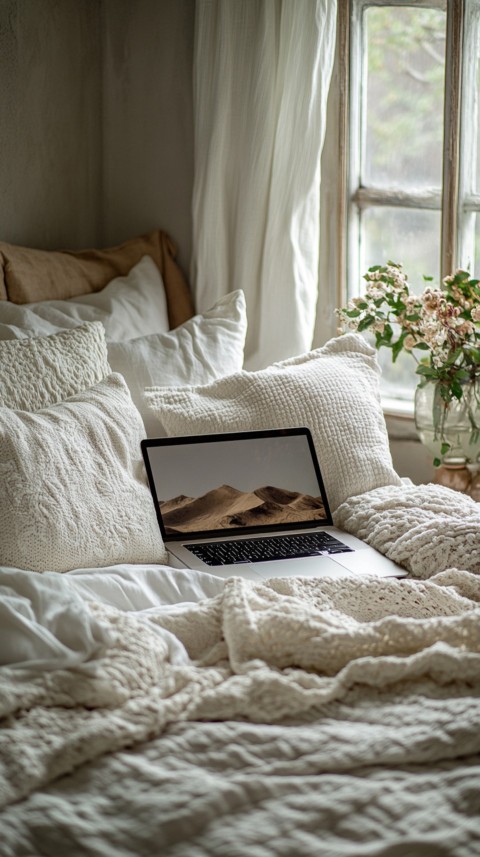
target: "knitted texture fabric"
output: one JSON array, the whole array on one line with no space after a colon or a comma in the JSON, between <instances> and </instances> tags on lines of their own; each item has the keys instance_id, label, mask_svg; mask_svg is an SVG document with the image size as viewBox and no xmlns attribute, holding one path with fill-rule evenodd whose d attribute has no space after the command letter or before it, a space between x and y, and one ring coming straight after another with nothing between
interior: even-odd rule
<instances>
[{"instance_id":1,"label":"knitted texture fabric","mask_svg":"<svg viewBox=\"0 0 480 857\"><path fill-rule=\"evenodd\" d=\"M107 356L107 348L104 328L100 322L90 322L71 330L67 330L44 337L5 340L0 342L0 406L19 410L34 411L47 407L85 390L103 380L110 372Z\"/></svg>"},{"instance_id":2,"label":"knitted texture fabric","mask_svg":"<svg viewBox=\"0 0 480 857\"><path fill-rule=\"evenodd\" d=\"M31 679L14 670L3 670L0 691L0 716L8 716L0 733L0 794L3 805L101 755L160 735L168 724L188 720L247 720L259 723L274 723L287 720L305 721L323 711L327 718L339 705L353 720L357 711L362 722L375 722L375 744L357 742L354 753L357 764L434 762L480 752L480 579L467 572L451 572L427 582L367 579L353 580L283 578L257 584L231 577L220 596L181 609L149 614L149 622L178 636L187 650L192 662L178 666L170 662L166 642L141 617L92 604L94 615L108 625L113 641L105 655L90 663L97 668L91 675L61 669ZM352 747L339 744L328 765L339 770L352 762ZM470 597L461 593L464 580Z\"/></svg>"},{"instance_id":3,"label":"knitted texture fabric","mask_svg":"<svg viewBox=\"0 0 480 857\"><path fill-rule=\"evenodd\" d=\"M480 505L461 493L439 485L405 485L400 488L392 486L384 487L347 500L335 511L334 520L338 527L355 535L410 571L416 578L425 579L452 566L480 573Z\"/></svg>"},{"instance_id":4,"label":"knitted texture fabric","mask_svg":"<svg viewBox=\"0 0 480 857\"><path fill-rule=\"evenodd\" d=\"M105 566L120 562L164 562L166 557L144 471L140 450L143 424L122 377L114 374L96 386L65 401L34 413L0 408L0 415L0 564L35 571L66 571L75 568Z\"/></svg>"},{"instance_id":5,"label":"knitted texture fabric","mask_svg":"<svg viewBox=\"0 0 480 857\"><path fill-rule=\"evenodd\" d=\"M304 355L277 363L267 369L256 372L238 372L204 386L169 389L146 389L145 394L147 404L162 424L168 436L219 432L306 426L311 430L332 511L349 497L386 485L400 485L401 481L393 469L386 428L379 396L379 370L375 352L360 335L349 334L330 341L324 347Z\"/></svg>"}]
</instances>

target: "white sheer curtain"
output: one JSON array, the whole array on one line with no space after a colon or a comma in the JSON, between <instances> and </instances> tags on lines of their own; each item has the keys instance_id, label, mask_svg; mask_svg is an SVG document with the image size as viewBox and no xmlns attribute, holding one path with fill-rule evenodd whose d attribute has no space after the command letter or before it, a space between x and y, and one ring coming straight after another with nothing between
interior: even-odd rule
<instances>
[{"instance_id":1,"label":"white sheer curtain","mask_svg":"<svg viewBox=\"0 0 480 857\"><path fill-rule=\"evenodd\" d=\"M245 291L249 325L246 347L246 368L255 369L311 348L315 318L318 276L320 159L325 127L326 104L334 53L336 0L196 0L194 76L195 172L193 199L193 251L191 276L199 312L208 308L219 297L238 287Z\"/></svg>"}]
</instances>

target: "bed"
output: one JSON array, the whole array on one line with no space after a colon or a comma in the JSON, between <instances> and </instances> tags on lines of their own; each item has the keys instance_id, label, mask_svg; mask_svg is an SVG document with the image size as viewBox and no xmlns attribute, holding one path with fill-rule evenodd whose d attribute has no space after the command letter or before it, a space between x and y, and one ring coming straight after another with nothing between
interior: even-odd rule
<instances>
[{"instance_id":1,"label":"bed","mask_svg":"<svg viewBox=\"0 0 480 857\"><path fill-rule=\"evenodd\" d=\"M0 244L4 289L0 306L0 712L0 857L75 855L193 857L397 855L471 857L480 851L480 507L470 498L439 485L416 485L394 473L379 399L376 354L358 334L347 334L315 350L250 374L242 369L247 317L242 292L228 294L206 313L196 314L169 237L157 232L127 246L65 258ZM282 578L254 581L171 567L159 533L140 455L141 437L305 424L311 428L337 525L363 539L409 571L408 578ZM163 246L169 267L155 250Z\"/></svg>"}]
</instances>

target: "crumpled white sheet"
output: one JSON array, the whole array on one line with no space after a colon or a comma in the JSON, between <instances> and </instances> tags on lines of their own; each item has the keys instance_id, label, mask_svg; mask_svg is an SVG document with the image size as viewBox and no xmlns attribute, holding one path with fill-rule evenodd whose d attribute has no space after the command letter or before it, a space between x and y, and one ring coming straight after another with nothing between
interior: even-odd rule
<instances>
[{"instance_id":1,"label":"crumpled white sheet","mask_svg":"<svg viewBox=\"0 0 480 857\"><path fill-rule=\"evenodd\" d=\"M224 579L202 571L187 569L179 569L162 565L143 565L118 564L97 569L77 569L65 575L85 600L92 600L126 611L142 611L190 602L197 602L217 595L222 591L225 583Z\"/></svg>"},{"instance_id":2,"label":"crumpled white sheet","mask_svg":"<svg viewBox=\"0 0 480 857\"><path fill-rule=\"evenodd\" d=\"M42 575L16 569L0 568L0 666L26 669L40 673L48 670L78 667L102 656L111 641L111 633L108 627L94 617L81 597L61 575L48 572Z\"/></svg>"},{"instance_id":3,"label":"crumpled white sheet","mask_svg":"<svg viewBox=\"0 0 480 857\"><path fill-rule=\"evenodd\" d=\"M0 675L11 677L11 668L24 673L41 675L44 671L75 668L87 672L95 672L98 662L113 640L108 626L97 619L88 608L87 602L93 600L117 606L120 610L141 612L153 632L167 642L170 662L176 664L188 663L189 659L184 646L173 634L150 621L165 604L196 600L217 594L224 582L212 577L211 593L203 591L200 586L201 572L175 574L173 569L166 568L163 574L158 566L133 567L127 565L104 569L85 569L66 575L49 572L40 574L13 568L0 568Z\"/></svg>"}]
</instances>

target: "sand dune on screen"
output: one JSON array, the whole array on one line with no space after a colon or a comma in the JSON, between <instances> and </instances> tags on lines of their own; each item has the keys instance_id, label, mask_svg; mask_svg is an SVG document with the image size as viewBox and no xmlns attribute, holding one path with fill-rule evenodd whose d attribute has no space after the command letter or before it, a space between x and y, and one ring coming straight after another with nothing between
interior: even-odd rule
<instances>
[{"instance_id":1,"label":"sand dune on screen","mask_svg":"<svg viewBox=\"0 0 480 857\"><path fill-rule=\"evenodd\" d=\"M182 495L159 503L167 534L194 532L269 524L285 525L308 520L325 520L326 516L325 509L321 498L266 485L251 492L243 492L227 485L223 485L199 497L193 498Z\"/></svg>"}]
</instances>

